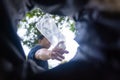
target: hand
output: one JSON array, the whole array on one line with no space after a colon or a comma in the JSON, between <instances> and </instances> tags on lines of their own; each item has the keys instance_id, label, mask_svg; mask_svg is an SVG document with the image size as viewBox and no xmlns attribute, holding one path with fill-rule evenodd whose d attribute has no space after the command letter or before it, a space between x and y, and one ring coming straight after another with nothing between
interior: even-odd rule
<instances>
[{"instance_id":1,"label":"hand","mask_svg":"<svg viewBox=\"0 0 120 80\"><path fill-rule=\"evenodd\" d=\"M55 48L59 48L66 49L65 42L64 41L60 41L55 47Z\"/></svg>"},{"instance_id":2,"label":"hand","mask_svg":"<svg viewBox=\"0 0 120 80\"><path fill-rule=\"evenodd\" d=\"M53 48L50 54L51 59L55 59L61 61L65 58L63 55L64 53L68 53L67 49L66 51L65 48L62 48L58 46L62 43L64 43L62 40L61 43L60 41L54 49Z\"/></svg>"},{"instance_id":3,"label":"hand","mask_svg":"<svg viewBox=\"0 0 120 80\"><path fill-rule=\"evenodd\" d=\"M68 51L58 46L62 43L64 42L62 41L58 43L56 47L55 46L52 50L44 49L46 48L38 49L40 50L36 51L35 56L36 59L45 60L51 59L55 59L61 61L65 58L64 57L63 54L66 53L68 53Z\"/></svg>"},{"instance_id":4,"label":"hand","mask_svg":"<svg viewBox=\"0 0 120 80\"><path fill-rule=\"evenodd\" d=\"M55 59L61 61L65 58L63 55L64 53L68 53L68 51L63 49L57 48L55 49L53 49L50 54L51 58L51 59Z\"/></svg>"}]
</instances>

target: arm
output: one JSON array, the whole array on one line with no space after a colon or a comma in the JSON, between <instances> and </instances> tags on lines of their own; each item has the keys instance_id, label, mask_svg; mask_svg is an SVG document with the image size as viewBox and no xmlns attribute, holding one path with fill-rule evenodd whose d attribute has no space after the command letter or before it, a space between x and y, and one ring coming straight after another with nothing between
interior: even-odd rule
<instances>
[{"instance_id":1,"label":"arm","mask_svg":"<svg viewBox=\"0 0 120 80\"><path fill-rule=\"evenodd\" d=\"M36 51L35 56L36 59L46 60L51 59L55 59L61 61L65 58L64 57L63 54L66 53L67 53L69 52L63 49L58 47L61 42L59 43L58 44L55 48L54 48L51 50L50 50L43 48Z\"/></svg>"},{"instance_id":2,"label":"arm","mask_svg":"<svg viewBox=\"0 0 120 80\"><path fill-rule=\"evenodd\" d=\"M50 51L48 49L42 48L44 49L40 49L36 51L35 56L36 59L46 60L50 59Z\"/></svg>"}]
</instances>

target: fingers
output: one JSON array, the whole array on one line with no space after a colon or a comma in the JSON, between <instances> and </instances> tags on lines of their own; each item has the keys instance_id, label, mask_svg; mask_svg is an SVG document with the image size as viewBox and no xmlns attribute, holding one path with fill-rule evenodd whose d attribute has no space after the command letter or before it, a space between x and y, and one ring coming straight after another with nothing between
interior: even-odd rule
<instances>
[{"instance_id":1,"label":"fingers","mask_svg":"<svg viewBox=\"0 0 120 80\"><path fill-rule=\"evenodd\" d=\"M65 57L61 54L60 53L56 53L56 54L59 58L64 59Z\"/></svg>"},{"instance_id":2,"label":"fingers","mask_svg":"<svg viewBox=\"0 0 120 80\"><path fill-rule=\"evenodd\" d=\"M54 58L59 61L60 61L64 60L58 57Z\"/></svg>"},{"instance_id":3,"label":"fingers","mask_svg":"<svg viewBox=\"0 0 120 80\"><path fill-rule=\"evenodd\" d=\"M52 52L51 55L51 59L55 59L61 61L65 58L63 55L57 52Z\"/></svg>"},{"instance_id":4,"label":"fingers","mask_svg":"<svg viewBox=\"0 0 120 80\"><path fill-rule=\"evenodd\" d=\"M59 45L64 43L64 41L60 41L55 47L56 48L60 47L59 46Z\"/></svg>"},{"instance_id":5,"label":"fingers","mask_svg":"<svg viewBox=\"0 0 120 80\"><path fill-rule=\"evenodd\" d=\"M70 53L66 50L59 50L61 51L57 51L62 54L66 53Z\"/></svg>"},{"instance_id":6,"label":"fingers","mask_svg":"<svg viewBox=\"0 0 120 80\"><path fill-rule=\"evenodd\" d=\"M55 49L52 51L57 52L60 54L69 53L67 50L62 49L58 48L60 49Z\"/></svg>"},{"instance_id":7,"label":"fingers","mask_svg":"<svg viewBox=\"0 0 120 80\"><path fill-rule=\"evenodd\" d=\"M55 59L61 61L65 58L63 55L65 53L69 53L67 50L57 47L55 48L51 51L51 59ZM58 45L64 42L65 41L62 41L58 43Z\"/></svg>"}]
</instances>

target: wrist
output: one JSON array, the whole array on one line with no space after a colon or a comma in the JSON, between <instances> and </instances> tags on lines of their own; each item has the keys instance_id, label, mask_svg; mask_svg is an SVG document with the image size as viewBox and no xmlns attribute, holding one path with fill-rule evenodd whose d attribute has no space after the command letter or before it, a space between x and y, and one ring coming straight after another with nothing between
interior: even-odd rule
<instances>
[{"instance_id":1,"label":"wrist","mask_svg":"<svg viewBox=\"0 0 120 80\"><path fill-rule=\"evenodd\" d=\"M46 60L50 59L50 54L48 50L44 49L41 49L39 50L35 53L36 59L41 60Z\"/></svg>"},{"instance_id":2,"label":"wrist","mask_svg":"<svg viewBox=\"0 0 120 80\"><path fill-rule=\"evenodd\" d=\"M49 49L48 54L49 59L51 59L51 57L52 51L50 50Z\"/></svg>"}]
</instances>

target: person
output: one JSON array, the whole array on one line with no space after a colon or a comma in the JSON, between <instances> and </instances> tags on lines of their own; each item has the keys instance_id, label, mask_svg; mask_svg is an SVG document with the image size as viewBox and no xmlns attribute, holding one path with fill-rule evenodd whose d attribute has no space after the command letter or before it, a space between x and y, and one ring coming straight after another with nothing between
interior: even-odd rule
<instances>
[{"instance_id":1,"label":"person","mask_svg":"<svg viewBox=\"0 0 120 80\"><path fill-rule=\"evenodd\" d=\"M120 80L120 53L120 46L119 42L120 36L120 23L120 15L119 0L51 0L53 1L47 0L31 0L29 1L34 1L27 4L26 3L25 5L25 0L0 0L0 12L1 10L0 19L0 23L1 27L0 32L1 32L0 37L1 37L0 42L1 55L0 58L0 80L10 80L8 79L17 80L49 80L47 79L56 80L90 80L88 79L95 80ZM41 8L44 11L53 14L55 14L63 16L72 16L75 22L76 36L75 40L79 43L79 47L76 54L75 59L74 59L67 63L61 65L49 70L41 72L41 69L37 69L35 65L32 63L28 61L26 63L24 53L16 33L15 30L15 20L19 14L18 10L22 11L26 11L24 10L19 10L21 9L27 9L22 6L25 6L29 9L33 8L33 6L37 6ZM84 55L82 58L80 54ZM14 5L17 4L17 6Z\"/></svg>"},{"instance_id":2,"label":"person","mask_svg":"<svg viewBox=\"0 0 120 80\"><path fill-rule=\"evenodd\" d=\"M30 51L28 55L28 61L30 59L34 61L37 65L42 67L46 70L50 69L48 68L48 64L47 60L51 59L55 59L61 61L65 58L64 57L63 55L58 53L54 54L55 53L51 50L49 50L49 49L51 45L51 43L47 40L49 39L45 38L41 33L38 37L38 44L33 47ZM67 51L66 52L67 54Z\"/></svg>"}]
</instances>

